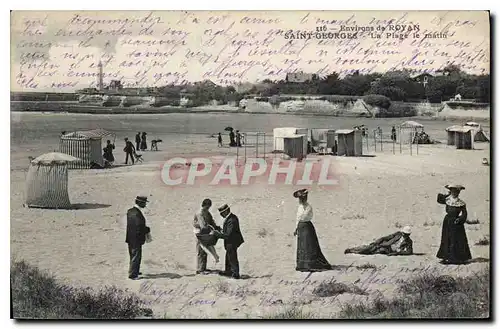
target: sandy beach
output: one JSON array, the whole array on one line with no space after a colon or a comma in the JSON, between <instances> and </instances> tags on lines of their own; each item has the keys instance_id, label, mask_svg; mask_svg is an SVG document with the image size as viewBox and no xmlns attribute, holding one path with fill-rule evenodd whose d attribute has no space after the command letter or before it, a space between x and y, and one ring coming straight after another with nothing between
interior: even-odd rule
<instances>
[{"instance_id":1,"label":"sandy beach","mask_svg":"<svg viewBox=\"0 0 500 329\"><path fill-rule=\"evenodd\" d=\"M155 316L182 317L219 317L256 318L283 308L298 305L320 316L331 317L339 310L342 303L370 300L380 294L392 296L398 281L424 271L462 276L478 272L489 266L489 262L475 261L468 265L441 265L435 256L439 246L444 207L436 202L436 193L444 193L444 184L457 183L466 187L461 196L467 205L470 220L479 220L481 224L465 226L473 259L489 259L489 246L474 245L478 240L490 234L490 167L481 165L481 158L490 158L489 143L475 143L475 150L456 150L454 146L447 146L445 128L458 123L443 121L422 121L428 135L445 143L420 146L418 152L403 145L402 154L397 143L394 155L392 143L384 143L382 152L369 145L368 153L374 157L332 157L332 165L338 175L339 185L330 189L313 186L309 194L314 213L313 220L323 252L331 264L338 265L340 269L311 274L295 272L296 242L293 235L297 202L292 196L295 186L256 184L246 186L168 187L162 181L160 175L162 163L171 157L181 155L234 156L235 148L218 148L216 139L209 137L229 126L244 131L265 131L269 137L265 142L268 153L272 148L272 129L276 127L345 128L364 123L371 130L380 126L389 137L390 127L406 120L401 118L379 119L233 114L104 115L45 114L44 113L11 113L11 256L49 271L65 283L96 288L111 285L136 293L153 309ZM138 131L148 131L148 140L162 138L158 152L143 152L144 163L103 170L71 170L69 176L69 192L72 203L83 205L79 210L44 210L23 208L25 180L30 157L58 149L59 132L103 128L116 133L115 157L118 163L124 162L123 137L133 138ZM232 280L213 275L195 276L196 249L192 228L193 216L206 196L213 200L212 214L219 225L222 221L215 207L227 202L239 219L245 242L239 250L242 280ZM123 219L137 194L151 195L145 216L155 241L144 246L141 270L146 278L136 281L127 280L128 257ZM415 255L402 257L343 255L346 248L368 243L407 225L412 225ZM324 280L356 284L370 292L366 296L343 294L337 297L317 298L310 292ZM224 245L219 241L216 248L223 261L217 265L209 256L209 269L223 269ZM377 268L359 269L355 267L367 264ZM482 126L489 134L489 122Z\"/></svg>"}]
</instances>

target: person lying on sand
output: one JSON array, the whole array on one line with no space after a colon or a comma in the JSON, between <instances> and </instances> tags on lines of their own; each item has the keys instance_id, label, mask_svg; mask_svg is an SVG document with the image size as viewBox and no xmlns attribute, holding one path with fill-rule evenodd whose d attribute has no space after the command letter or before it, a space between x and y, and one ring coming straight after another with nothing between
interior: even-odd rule
<instances>
[{"instance_id":1,"label":"person lying on sand","mask_svg":"<svg viewBox=\"0 0 500 329\"><path fill-rule=\"evenodd\" d=\"M411 233L411 229L408 225L402 229L402 230L378 239L370 244L346 249L344 253L346 254L351 253L368 255L377 254L383 254L391 256L398 255L409 255L413 254L413 242L410 237Z\"/></svg>"}]
</instances>

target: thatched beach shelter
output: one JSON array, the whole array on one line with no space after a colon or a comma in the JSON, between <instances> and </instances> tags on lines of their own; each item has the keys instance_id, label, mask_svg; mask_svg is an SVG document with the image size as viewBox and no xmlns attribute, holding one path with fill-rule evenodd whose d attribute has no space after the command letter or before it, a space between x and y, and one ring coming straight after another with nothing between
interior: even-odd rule
<instances>
[{"instance_id":1,"label":"thatched beach shelter","mask_svg":"<svg viewBox=\"0 0 500 329\"><path fill-rule=\"evenodd\" d=\"M68 169L87 169L91 168L93 162L103 167L104 165L102 138L110 136L115 136L114 134L102 129L97 129L95 130L71 132L60 137L60 147L59 151L62 153L69 154L82 160L78 162L72 162L68 164Z\"/></svg>"},{"instance_id":2,"label":"thatched beach shelter","mask_svg":"<svg viewBox=\"0 0 500 329\"><path fill-rule=\"evenodd\" d=\"M68 164L80 161L81 160L70 155L53 152L39 156L31 161L27 176L26 185L26 198L25 205L29 207L38 208L67 209L71 207L68 192Z\"/></svg>"},{"instance_id":3,"label":"thatched beach shelter","mask_svg":"<svg viewBox=\"0 0 500 329\"><path fill-rule=\"evenodd\" d=\"M425 126L415 121L406 121L399 125L399 137L401 141L408 141L409 143L413 143L413 138L418 130L422 130L423 132L424 127Z\"/></svg>"}]
</instances>

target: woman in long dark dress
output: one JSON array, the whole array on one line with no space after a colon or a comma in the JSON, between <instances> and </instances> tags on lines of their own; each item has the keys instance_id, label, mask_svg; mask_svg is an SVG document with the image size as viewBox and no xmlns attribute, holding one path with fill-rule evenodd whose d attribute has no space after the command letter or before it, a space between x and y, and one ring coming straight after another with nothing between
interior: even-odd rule
<instances>
[{"instance_id":1,"label":"woman in long dark dress","mask_svg":"<svg viewBox=\"0 0 500 329\"><path fill-rule=\"evenodd\" d=\"M297 246L296 269L297 271L308 272L320 271L322 270L331 269L331 266L324 256L321 250L315 228L311 221L313 216L312 206L307 202L308 192L306 189L296 191L293 195L294 197L299 199L299 205L297 213L297 225L293 236L297 236Z\"/></svg>"},{"instance_id":2,"label":"woman in long dark dress","mask_svg":"<svg viewBox=\"0 0 500 329\"><path fill-rule=\"evenodd\" d=\"M140 144L141 151L143 151L147 149L147 133L145 132L143 132L141 138L141 146Z\"/></svg>"},{"instance_id":3,"label":"woman in long dark dress","mask_svg":"<svg viewBox=\"0 0 500 329\"><path fill-rule=\"evenodd\" d=\"M463 264L472 258L464 226L467 219L467 213L466 204L458 197L461 190L466 189L460 185L447 185L445 186L449 191L448 195L439 193L437 197L437 202L446 205L446 215L443 221L441 242L437 257L443 260L444 263L451 264Z\"/></svg>"},{"instance_id":4,"label":"woman in long dark dress","mask_svg":"<svg viewBox=\"0 0 500 329\"><path fill-rule=\"evenodd\" d=\"M104 151L103 158L110 163L112 163L115 161L113 153L114 148L115 150L115 145L113 144L111 144L110 140L107 140L107 143L104 149L102 150Z\"/></svg>"}]
</instances>

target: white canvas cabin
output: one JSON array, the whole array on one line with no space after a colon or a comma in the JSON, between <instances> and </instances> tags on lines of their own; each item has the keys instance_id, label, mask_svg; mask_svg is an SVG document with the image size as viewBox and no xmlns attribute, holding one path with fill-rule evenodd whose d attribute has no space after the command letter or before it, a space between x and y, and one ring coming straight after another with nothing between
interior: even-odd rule
<instances>
[{"instance_id":1,"label":"white canvas cabin","mask_svg":"<svg viewBox=\"0 0 500 329\"><path fill-rule=\"evenodd\" d=\"M363 138L361 130L345 129L337 130L334 132L337 136L337 155L342 156L342 155L349 156L359 156L363 154L362 151L363 148L362 143L362 138Z\"/></svg>"},{"instance_id":2,"label":"white canvas cabin","mask_svg":"<svg viewBox=\"0 0 500 329\"><path fill-rule=\"evenodd\" d=\"M303 140L303 153L307 156L308 146L308 140L307 136L310 134L308 132L309 128L282 127L273 129L273 143L274 151L284 151L284 137L295 137L298 135L304 135L306 136Z\"/></svg>"},{"instance_id":3,"label":"white canvas cabin","mask_svg":"<svg viewBox=\"0 0 500 329\"><path fill-rule=\"evenodd\" d=\"M475 122L468 122L463 126L467 127L471 127L472 129L473 138L475 142L489 142L489 138L486 136L480 124Z\"/></svg>"},{"instance_id":4,"label":"white canvas cabin","mask_svg":"<svg viewBox=\"0 0 500 329\"><path fill-rule=\"evenodd\" d=\"M71 207L71 204L68 193L68 164L80 161L78 158L65 154L53 152L42 155L32 160L29 167L26 182L26 193L25 206L33 208L67 209Z\"/></svg>"},{"instance_id":5,"label":"white canvas cabin","mask_svg":"<svg viewBox=\"0 0 500 329\"><path fill-rule=\"evenodd\" d=\"M97 129L95 130L71 132L60 137L60 146L59 151L62 153L69 154L82 160L78 162L73 162L68 164L68 169L87 169L91 168L93 162L103 167L104 166L103 149L103 138L109 136L114 136L114 134L102 129Z\"/></svg>"}]
</instances>

